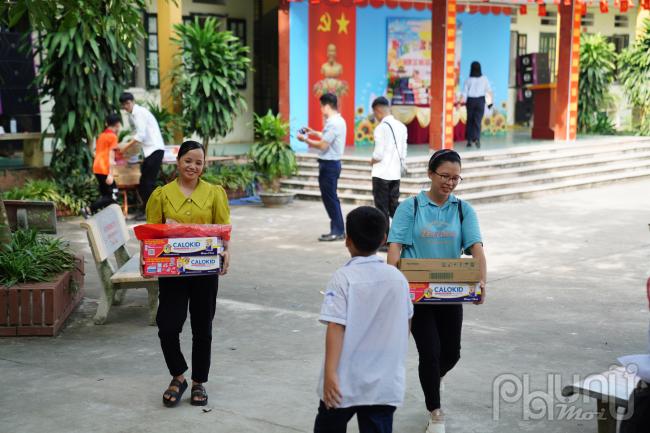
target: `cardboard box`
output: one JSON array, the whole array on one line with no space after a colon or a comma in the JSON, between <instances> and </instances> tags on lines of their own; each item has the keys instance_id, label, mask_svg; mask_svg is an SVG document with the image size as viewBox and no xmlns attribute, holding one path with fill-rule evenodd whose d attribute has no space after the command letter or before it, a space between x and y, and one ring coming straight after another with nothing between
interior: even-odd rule
<instances>
[{"instance_id":1,"label":"cardboard box","mask_svg":"<svg viewBox=\"0 0 650 433\"><path fill-rule=\"evenodd\" d=\"M464 282L476 282L480 281L480 270L478 260L471 258L464 258L460 259L400 259L399 268L404 274L409 282L451 282L455 283Z\"/></svg>"},{"instance_id":2,"label":"cardboard box","mask_svg":"<svg viewBox=\"0 0 650 433\"><path fill-rule=\"evenodd\" d=\"M476 259L400 259L399 267L409 282L411 298L414 303L426 304L445 303L463 303L479 301L481 297L479 282L481 278L479 264Z\"/></svg>"},{"instance_id":3,"label":"cardboard box","mask_svg":"<svg viewBox=\"0 0 650 433\"><path fill-rule=\"evenodd\" d=\"M219 273L221 268L221 254L223 250L223 240L219 237L198 237L194 238L184 238L150 239L141 241L141 256L144 262L142 272L144 276L176 276L207 275Z\"/></svg>"},{"instance_id":4,"label":"cardboard box","mask_svg":"<svg viewBox=\"0 0 650 433\"><path fill-rule=\"evenodd\" d=\"M480 301L481 297L481 291L479 283L432 283L409 283L411 299L414 303L422 304L461 303Z\"/></svg>"},{"instance_id":5,"label":"cardboard box","mask_svg":"<svg viewBox=\"0 0 650 433\"><path fill-rule=\"evenodd\" d=\"M192 256L214 256L220 254L223 250L223 242L221 238L217 237L204 237L200 238L182 238L152 239L142 241L142 258L165 257Z\"/></svg>"},{"instance_id":6,"label":"cardboard box","mask_svg":"<svg viewBox=\"0 0 650 433\"><path fill-rule=\"evenodd\" d=\"M219 274L221 266L221 256L216 255L214 256L188 256L170 257L144 258L143 273L144 276L181 276L204 275Z\"/></svg>"}]
</instances>

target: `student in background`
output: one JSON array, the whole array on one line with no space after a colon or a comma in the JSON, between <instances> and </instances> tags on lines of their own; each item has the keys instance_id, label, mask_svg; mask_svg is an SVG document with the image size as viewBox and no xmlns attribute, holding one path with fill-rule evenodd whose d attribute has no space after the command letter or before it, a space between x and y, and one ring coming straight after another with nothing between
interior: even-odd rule
<instances>
[{"instance_id":1,"label":"student in background","mask_svg":"<svg viewBox=\"0 0 650 433\"><path fill-rule=\"evenodd\" d=\"M480 141L482 122L483 117L485 113L486 99L486 95L492 96L492 91L488 79L482 73L480 63L475 61L471 65L470 76L464 84L462 95L462 102L466 104L467 116L466 132L467 140L467 147L471 147L473 143L479 149L480 147Z\"/></svg>"},{"instance_id":2,"label":"student in background","mask_svg":"<svg viewBox=\"0 0 650 433\"><path fill-rule=\"evenodd\" d=\"M106 128L99 136L96 141L95 157L93 164L93 172L98 182L100 197L87 208L82 211L86 218L109 205L116 202L117 199L118 189L112 174L112 165L114 165L114 152L118 145L118 134L121 127L121 115L114 113L107 116L105 124Z\"/></svg>"}]
</instances>

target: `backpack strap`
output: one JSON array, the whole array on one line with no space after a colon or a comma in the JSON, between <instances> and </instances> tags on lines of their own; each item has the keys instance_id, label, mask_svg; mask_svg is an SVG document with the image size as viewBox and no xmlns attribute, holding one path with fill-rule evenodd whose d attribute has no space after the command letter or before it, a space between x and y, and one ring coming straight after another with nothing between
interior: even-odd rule
<instances>
[{"instance_id":1,"label":"backpack strap","mask_svg":"<svg viewBox=\"0 0 650 433\"><path fill-rule=\"evenodd\" d=\"M463 209L462 200L458 199L458 208L459 218L461 225L461 230L462 228L462 224L464 220Z\"/></svg>"}]
</instances>

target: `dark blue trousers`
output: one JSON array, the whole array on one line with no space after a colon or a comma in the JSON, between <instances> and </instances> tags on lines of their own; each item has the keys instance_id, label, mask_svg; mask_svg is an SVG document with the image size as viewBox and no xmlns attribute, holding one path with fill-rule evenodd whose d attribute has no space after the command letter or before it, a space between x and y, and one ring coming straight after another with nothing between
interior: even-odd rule
<instances>
[{"instance_id":1,"label":"dark blue trousers","mask_svg":"<svg viewBox=\"0 0 650 433\"><path fill-rule=\"evenodd\" d=\"M330 234L340 235L344 234L344 225L340 202L337 193L338 180L341 172L341 161L319 160L319 184L322 200L330 220Z\"/></svg>"},{"instance_id":2,"label":"dark blue trousers","mask_svg":"<svg viewBox=\"0 0 650 433\"><path fill-rule=\"evenodd\" d=\"M394 406L381 405L363 406L357 406L345 408L327 409L321 400L315 422L314 433L345 433L347 429L347 424L356 413L360 433L392 433L393 415L396 409Z\"/></svg>"}]
</instances>

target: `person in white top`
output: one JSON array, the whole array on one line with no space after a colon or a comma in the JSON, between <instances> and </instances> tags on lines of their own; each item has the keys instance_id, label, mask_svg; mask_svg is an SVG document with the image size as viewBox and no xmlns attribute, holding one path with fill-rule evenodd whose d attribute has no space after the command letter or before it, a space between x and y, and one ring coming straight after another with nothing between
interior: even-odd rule
<instances>
[{"instance_id":1,"label":"person in white top","mask_svg":"<svg viewBox=\"0 0 650 433\"><path fill-rule=\"evenodd\" d=\"M462 102L466 104L467 116L466 129L467 147L471 147L473 143L479 149L480 147L480 140L482 121L485 112L486 96L489 95L492 101L492 90L488 79L482 73L480 63L476 61L471 63L470 76L464 84L462 95Z\"/></svg>"},{"instance_id":2,"label":"person in white top","mask_svg":"<svg viewBox=\"0 0 650 433\"><path fill-rule=\"evenodd\" d=\"M413 306L410 297L408 282L397 268L387 265L375 252L385 242L387 222L383 214L374 207L362 206L349 213L346 222L347 235L345 243L352 257L348 263L336 271L327 286L320 314L320 321L327 325L325 359L317 390L320 402L314 428L315 433L344 432L349 421L356 413L360 433L391 432L394 410L403 403L405 388L405 365Z\"/></svg>"},{"instance_id":3,"label":"person in white top","mask_svg":"<svg viewBox=\"0 0 650 433\"><path fill-rule=\"evenodd\" d=\"M372 167L372 181L374 204L388 219L393 217L399 204L401 174L407 155L407 128L391 114L389 101L384 97L377 97L372 104L372 109L375 117L379 123L374 127L374 149L371 161ZM382 250L387 249L383 245Z\"/></svg>"},{"instance_id":4,"label":"person in white top","mask_svg":"<svg viewBox=\"0 0 650 433\"><path fill-rule=\"evenodd\" d=\"M165 147L160 128L157 121L151 112L145 108L135 103L133 94L126 92L121 94L119 99L122 108L129 113L129 121L131 128L136 133L123 149L124 152L130 147L137 143L141 144L144 157L141 167L141 176L138 191L143 203L143 211L135 216L135 220L140 221L146 221L144 210L148 200L156 186L156 182L162 165Z\"/></svg>"}]
</instances>

